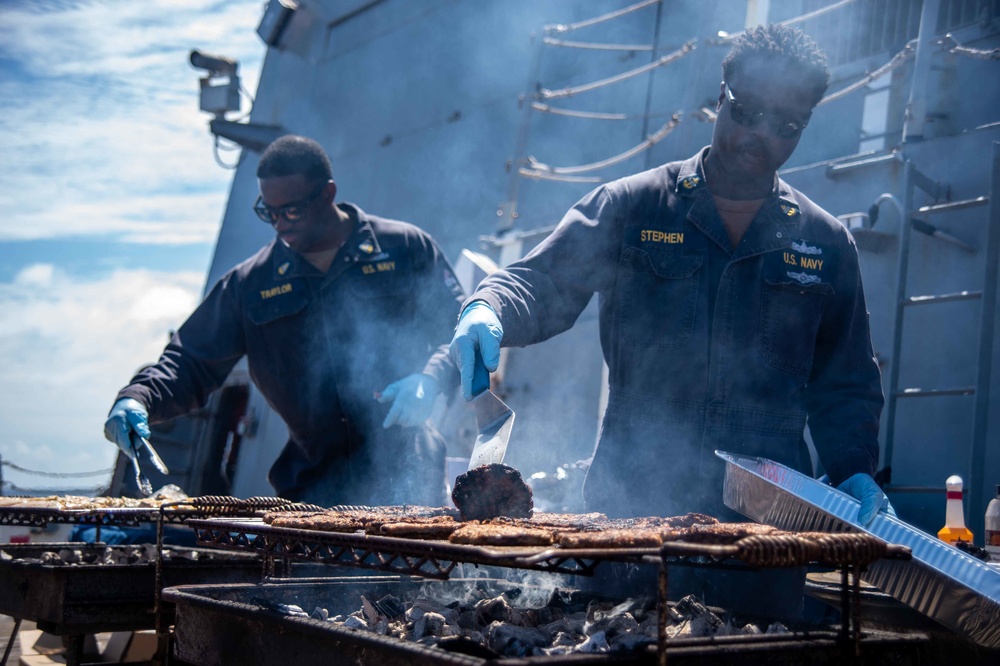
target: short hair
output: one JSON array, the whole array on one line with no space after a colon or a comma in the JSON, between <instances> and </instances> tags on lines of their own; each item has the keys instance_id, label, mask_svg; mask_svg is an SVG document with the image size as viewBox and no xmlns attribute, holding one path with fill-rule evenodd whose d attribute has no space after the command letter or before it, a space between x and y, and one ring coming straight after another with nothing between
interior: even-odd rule
<instances>
[{"instance_id":1,"label":"short hair","mask_svg":"<svg viewBox=\"0 0 1000 666\"><path fill-rule=\"evenodd\" d=\"M332 180L332 169L330 160L325 151L319 143L306 137L295 135L285 135L268 145L259 162L256 173L259 179L303 174L311 180L326 181Z\"/></svg>"},{"instance_id":2,"label":"short hair","mask_svg":"<svg viewBox=\"0 0 1000 666\"><path fill-rule=\"evenodd\" d=\"M806 83L812 87L815 97L814 105L820 101L829 85L830 73L825 53L820 49L814 40L800 30L779 24L768 24L749 29L738 36L734 42L731 50L722 61L723 78L727 83L738 72L748 59L754 56L786 60L801 69Z\"/></svg>"}]
</instances>

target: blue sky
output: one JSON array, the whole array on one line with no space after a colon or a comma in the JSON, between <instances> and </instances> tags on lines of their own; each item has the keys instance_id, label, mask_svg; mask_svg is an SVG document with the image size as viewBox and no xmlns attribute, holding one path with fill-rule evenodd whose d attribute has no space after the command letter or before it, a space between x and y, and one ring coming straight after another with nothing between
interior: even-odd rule
<instances>
[{"instance_id":1,"label":"blue sky","mask_svg":"<svg viewBox=\"0 0 1000 666\"><path fill-rule=\"evenodd\" d=\"M156 360L170 330L178 326L200 299L233 174L216 163L207 126L210 116L198 110L198 79L202 74L189 65L191 48L238 58L243 86L254 92L265 49L255 32L263 7L263 0L5 0L0 3L0 249L0 457L22 467L61 473L111 467L117 449L102 436L103 421L117 391L140 365ZM97 487L105 478L64 481L31 476L3 467L4 480L20 488Z\"/></svg>"}]
</instances>

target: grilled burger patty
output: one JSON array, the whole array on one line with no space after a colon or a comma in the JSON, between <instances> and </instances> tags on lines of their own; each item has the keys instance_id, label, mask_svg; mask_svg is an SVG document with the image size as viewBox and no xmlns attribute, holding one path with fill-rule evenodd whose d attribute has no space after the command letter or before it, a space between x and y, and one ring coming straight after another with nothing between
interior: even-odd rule
<instances>
[{"instance_id":1,"label":"grilled burger patty","mask_svg":"<svg viewBox=\"0 0 1000 666\"><path fill-rule=\"evenodd\" d=\"M519 471L509 466L501 464L490 464L478 467L457 477L452 494L452 498L461 515L462 521L491 519L500 516L519 518L531 518L533 505L531 488L524 482Z\"/></svg>"}]
</instances>

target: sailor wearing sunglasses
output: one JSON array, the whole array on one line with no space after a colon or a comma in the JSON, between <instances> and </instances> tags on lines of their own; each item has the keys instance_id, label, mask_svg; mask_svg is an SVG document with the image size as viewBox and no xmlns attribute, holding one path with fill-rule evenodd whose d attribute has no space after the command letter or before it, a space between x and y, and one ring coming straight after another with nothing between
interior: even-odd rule
<instances>
[{"instance_id":1,"label":"sailor wearing sunglasses","mask_svg":"<svg viewBox=\"0 0 1000 666\"><path fill-rule=\"evenodd\" d=\"M794 151L830 81L825 57L810 38L793 28L769 24L742 33L723 62L717 117L710 145L685 161L674 162L603 185L576 203L549 237L526 257L487 277L467 302L450 348L462 372L463 393L470 396L471 359L478 349L490 370L501 346L524 346L542 341L571 327L594 294L598 294L602 349L609 369L609 396L602 431L585 486L586 509L618 516L702 512L732 520L740 519L722 503L724 463L713 454L718 449L765 457L813 473L803 431L808 422L819 458L832 482L861 501L859 522L866 525L878 511L891 509L873 477L879 457L878 428L883 401L879 369L873 354L856 247L849 233L836 219L778 177L777 172Z\"/></svg>"},{"instance_id":2,"label":"sailor wearing sunglasses","mask_svg":"<svg viewBox=\"0 0 1000 666\"><path fill-rule=\"evenodd\" d=\"M223 276L168 344L158 363L140 371L120 393L105 426L105 435L127 452L133 433L149 437L149 424L173 418L201 406L243 356L256 388L288 426L289 439L267 476L279 497L322 505L444 504L444 442L427 421L438 393L457 387L457 374L445 350L463 295L449 263L431 236L412 225L368 214L352 203L334 201L337 191L328 157L317 142L298 136L285 136L268 146L257 167L260 195L252 208L259 219L274 228L276 238Z\"/></svg>"}]
</instances>

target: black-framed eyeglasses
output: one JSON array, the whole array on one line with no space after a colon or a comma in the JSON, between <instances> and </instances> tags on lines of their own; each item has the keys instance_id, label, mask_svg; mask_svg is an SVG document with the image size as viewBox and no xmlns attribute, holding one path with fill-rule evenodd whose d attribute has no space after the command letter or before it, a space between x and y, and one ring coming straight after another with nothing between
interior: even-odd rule
<instances>
[{"instance_id":1,"label":"black-framed eyeglasses","mask_svg":"<svg viewBox=\"0 0 1000 666\"><path fill-rule=\"evenodd\" d=\"M729 85L724 83L725 93L730 105L730 115L737 124L747 127L755 127L766 118L769 126L775 135L784 139L789 139L797 137L809 123L809 115L804 119L796 119L755 108L736 100Z\"/></svg>"},{"instance_id":2,"label":"black-framed eyeglasses","mask_svg":"<svg viewBox=\"0 0 1000 666\"><path fill-rule=\"evenodd\" d=\"M252 209L262 221L271 225L275 224L282 217L291 222L298 221L306 215L307 208L318 198L322 195L327 183L325 183L312 194L300 200L286 204L277 208L269 206L263 202L262 197L258 196Z\"/></svg>"}]
</instances>

